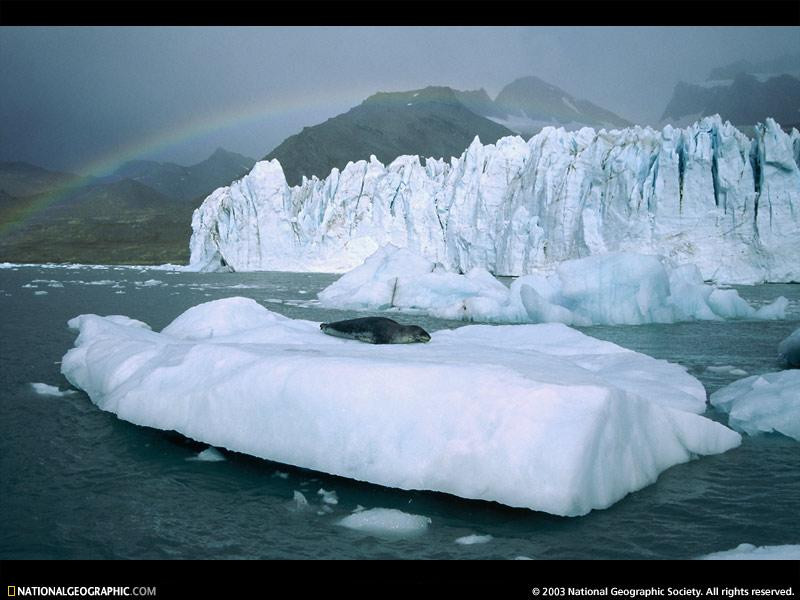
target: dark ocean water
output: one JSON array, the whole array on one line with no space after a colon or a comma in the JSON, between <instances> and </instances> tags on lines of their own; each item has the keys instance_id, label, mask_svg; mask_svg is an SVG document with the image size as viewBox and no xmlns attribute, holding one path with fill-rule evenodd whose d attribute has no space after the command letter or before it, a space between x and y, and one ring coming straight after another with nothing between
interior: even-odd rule
<instances>
[{"instance_id":1,"label":"dark ocean water","mask_svg":"<svg viewBox=\"0 0 800 600\"><path fill-rule=\"evenodd\" d=\"M224 462L187 461L207 446L171 433L132 425L98 409L83 392L61 397L37 395L29 383L40 382L67 388L58 364L75 339L66 320L83 313L121 314L145 321L158 331L186 309L204 301L238 295L253 298L272 310L293 317L319 321L364 315L356 312L321 310L314 302L318 291L336 279L336 275L279 273L195 274L133 268L61 268L23 267L0 269L0 300L2 339L0 378L0 558L513 558L519 556L542 559L605 558L688 558L749 543L767 545L800 544L800 443L779 435L745 437L741 448L674 467L663 473L656 483L630 495L608 509L577 518L565 518L437 493L401 491L335 477L226 451ZM732 365L752 375L776 370L776 344L800 325L800 284L736 287L752 303L763 304L782 294L791 300L789 320L772 322L739 321L582 328L585 333L688 367L710 393L741 376L707 371L708 366ZM433 519L426 533L405 538L385 538L354 532L335 524L358 506L394 508ZM339 501L326 513L318 489L335 490ZM493 536L486 544L459 545L455 539L472 534ZM430 330L463 325L434 319L414 318ZM295 510L293 492L301 491L311 503L307 510ZM706 416L726 422L726 418L711 409Z\"/></svg>"}]
</instances>

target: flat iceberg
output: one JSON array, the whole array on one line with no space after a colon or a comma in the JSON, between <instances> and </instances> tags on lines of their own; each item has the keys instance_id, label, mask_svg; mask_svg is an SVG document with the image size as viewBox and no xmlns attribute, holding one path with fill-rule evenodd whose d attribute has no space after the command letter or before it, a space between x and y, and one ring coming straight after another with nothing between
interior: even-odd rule
<instances>
[{"instance_id":1,"label":"flat iceberg","mask_svg":"<svg viewBox=\"0 0 800 600\"><path fill-rule=\"evenodd\" d=\"M751 435L756 435L762 433L777 432L800 441L800 371L795 369L752 376L738 380L712 394L710 400L712 405L729 414L729 425L733 428Z\"/></svg>"},{"instance_id":2,"label":"flat iceberg","mask_svg":"<svg viewBox=\"0 0 800 600\"><path fill-rule=\"evenodd\" d=\"M706 560L800 560L800 545L787 545L761 546L757 547L752 544L744 543L731 550L717 552L699 557L699 559Z\"/></svg>"},{"instance_id":3,"label":"flat iceberg","mask_svg":"<svg viewBox=\"0 0 800 600\"><path fill-rule=\"evenodd\" d=\"M432 262L404 248L388 245L377 250L360 265L317 294L322 307L361 310L390 310L419 312L446 319L503 323L560 322L569 325L669 323L694 320L751 319L784 319L789 300L782 297L759 309L753 308L733 289L721 289L705 284L698 269L692 265L675 266L664 257L618 252L565 261L551 271L519 277L508 288L485 270L477 267L464 274L448 272L441 264Z\"/></svg>"},{"instance_id":4,"label":"flat iceberg","mask_svg":"<svg viewBox=\"0 0 800 600\"><path fill-rule=\"evenodd\" d=\"M186 311L159 333L133 319L85 314L68 321L80 334L62 361L62 372L73 385L85 391L97 406L133 423L177 432L208 444L287 464L404 490L430 490L573 517L610 506L627 494L654 482L663 470L698 456L724 452L741 444L741 435L699 414L706 409L704 386L681 367L585 335L562 324L505 326L475 325L434 332L428 344L379 346L323 335L318 323L288 318L272 312L250 299L235 297L201 304Z\"/></svg>"},{"instance_id":5,"label":"flat iceberg","mask_svg":"<svg viewBox=\"0 0 800 600\"><path fill-rule=\"evenodd\" d=\"M778 356L780 361L786 366L792 368L800 368L800 327L779 344L778 349Z\"/></svg>"}]
</instances>

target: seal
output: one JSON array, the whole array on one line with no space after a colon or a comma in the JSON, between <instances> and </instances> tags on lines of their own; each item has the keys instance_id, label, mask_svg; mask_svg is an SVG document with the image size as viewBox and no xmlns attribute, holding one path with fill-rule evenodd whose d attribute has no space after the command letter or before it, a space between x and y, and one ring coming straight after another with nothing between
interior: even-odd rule
<instances>
[{"instance_id":1,"label":"seal","mask_svg":"<svg viewBox=\"0 0 800 600\"><path fill-rule=\"evenodd\" d=\"M395 344L427 342L431 339L430 335L421 327L414 325L402 325L391 319L382 317L366 317L320 324L321 331L328 335L356 340L367 343L376 344Z\"/></svg>"}]
</instances>

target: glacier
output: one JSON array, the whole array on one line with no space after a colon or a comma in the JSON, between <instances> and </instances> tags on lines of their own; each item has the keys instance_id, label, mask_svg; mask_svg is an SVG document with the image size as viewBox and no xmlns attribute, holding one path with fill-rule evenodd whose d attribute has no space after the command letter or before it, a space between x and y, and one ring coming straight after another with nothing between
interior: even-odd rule
<instances>
[{"instance_id":1,"label":"glacier","mask_svg":"<svg viewBox=\"0 0 800 600\"><path fill-rule=\"evenodd\" d=\"M390 244L379 249L360 266L345 274L318 294L320 305L327 308L358 310L388 310L426 314L443 319L500 323L525 323L558 322L574 326L662 323L697 320L748 319L784 319L789 301L782 296L757 310L732 289L719 289L704 282L696 266L687 264L676 267L663 257L620 252L564 261L551 271L517 277L509 288L478 266L464 274L448 272L443 265L429 261L405 248L399 248Z\"/></svg>"},{"instance_id":2,"label":"glacier","mask_svg":"<svg viewBox=\"0 0 800 600\"><path fill-rule=\"evenodd\" d=\"M472 325L434 332L429 344L376 346L324 335L316 322L292 319L272 312L250 299L236 297L199 304L183 313L159 333L145 323L123 316L79 315L68 324L80 334L62 361L61 370L69 382L85 392L98 407L134 424L175 431L209 445L322 472L401 489L430 490L573 517L607 507L655 481L663 470L700 456L724 452L741 444L740 434L704 416L706 396L703 386L682 367L587 336L562 324L518 325Z\"/></svg>"},{"instance_id":3,"label":"glacier","mask_svg":"<svg viewBox=\"0 0 800 600\"><path fill-rule=\"evenodd\" d=\"M210 194L192 216L190 271L254 271L265 270L343 272L354 268L380 247L390 243L408 249L455 272L465 273L478 266L498 276L521 276L566 260L617 251L667 256L679 264L696 263L704 279L723 283L800 282L800 133L795 129L788 135L772 118L757 126L752 140L716 114L683 129L639 127L608 131L585 128L571 132L549 126L527 141L513 135L484 146L477 137L459 158L439 159L402 156L385 166L374 157L352 163L322 179L305 179L296 187L289 187L277 160L258 162L247 176Z\"/></svg>"}]
</instances>

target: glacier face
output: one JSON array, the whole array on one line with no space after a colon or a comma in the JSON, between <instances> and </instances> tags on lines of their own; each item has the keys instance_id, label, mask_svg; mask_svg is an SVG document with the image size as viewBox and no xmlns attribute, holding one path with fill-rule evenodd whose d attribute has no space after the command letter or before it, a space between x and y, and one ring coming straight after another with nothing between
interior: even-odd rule
<instances>
[{"instance_id":1,"label":"glacier face","mask_svg":"<svg viewBox=\"0 0 800 600\"><path fill-rule=\"evenodd\" d=\"M190 270L274 270L340 272L355 268L379 247L391 242L462 273L479 266L497 275L517 276L548 268L564 260L616 251L628 251L664 255L679 263L696 263L705 279L729 283L757 283L765 281L800 281L800 133L787 134L771 119L756 128L754 140L714 115L681 130L666 126L662 131L638 127L609 131L586 128L573 132L547 127L527 142L519 137L502 138L494 145L482 145L477 137L459 158L420 161L417 156L401 156L386 167L374 158L349 164L341 171L334 169L326 179L304 179L300 186L288 187L278 161L260 161L246 177L212 193L193 214Z\"/></svg>"}]
</instances>

